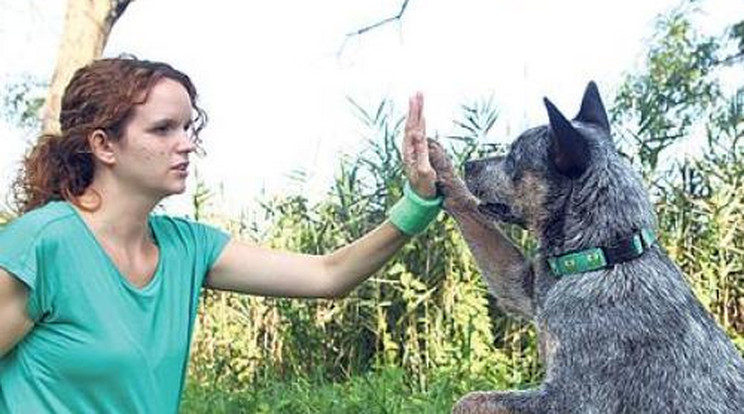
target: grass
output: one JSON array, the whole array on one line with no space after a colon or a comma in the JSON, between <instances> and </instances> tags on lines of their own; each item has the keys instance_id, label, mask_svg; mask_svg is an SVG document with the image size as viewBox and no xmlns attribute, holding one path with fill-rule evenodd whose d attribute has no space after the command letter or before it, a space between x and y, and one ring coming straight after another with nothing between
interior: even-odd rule
<instances>
[{"instance_id":1,"label":"grass","mask_svg":"<svg viewBox=\"0 0 744 414\"><path fill-rule=\"evenodd\" d=\"M437 413L449 413L454 402L465 393L464 388L480 386L471 380L466 384L443 374L433 381L425 392L412 390L401 368L386 368L382 370L354 377L344 382L331 382L319 378L315 379L300 378L289 381L272 381L255 384L250 388L239 392L226 392L214 387L189 384L182 400L181 412L185 414L200 413L281 413L285 414L316 413L350 414Z\"/></svg>"}]
</instances>

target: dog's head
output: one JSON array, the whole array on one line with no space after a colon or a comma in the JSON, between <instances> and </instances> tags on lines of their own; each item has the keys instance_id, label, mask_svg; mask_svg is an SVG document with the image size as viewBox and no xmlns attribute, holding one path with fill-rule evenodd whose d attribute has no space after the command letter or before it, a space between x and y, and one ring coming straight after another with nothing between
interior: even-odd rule
<instances>
[{"instance_id":1,"label":"dog's head","mask_svg":"<svg viewBox=\"0 0 744 414\"><path fill-rule=\"evenodd\" d=\"M600 214L592 209L604 209L599 205L601 197L624 193L612 202L621 203L623 198L641 198L632 202L643 217L640 223L618 223L634 227L647 224L649 213L646 194L639 179L615 148L611 138L608 118L596 85L592 81L586 88L578 115L572 120L568 120L548 99L544 100L550 124L526 130L513 142L507 155L470 161L464 164L465 181L469 190L480 200L479 210L484 214L499 221L518 224L541 234L556 216L564 217L571 214L575 216ZM587 223L598 225L607 224L596 220L592 221L587 218ZM612 215L611 211L602 211L601 214Z\"/></svg>"}]
</instances>

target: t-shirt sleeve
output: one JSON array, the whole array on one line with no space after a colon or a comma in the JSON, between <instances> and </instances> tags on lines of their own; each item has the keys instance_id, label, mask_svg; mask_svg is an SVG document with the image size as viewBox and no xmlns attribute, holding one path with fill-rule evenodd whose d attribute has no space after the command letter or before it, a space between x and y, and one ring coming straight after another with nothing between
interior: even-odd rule
<instances>
[{"instance_id":1,"label":"t-shirt sleeve","mask_svg":"<svg viewBox=\"0 0 744 414\"><path fill-rule=\"evenodd\" d=\"M229 241L230 237L229 234L215 227L201 223L193 222L194 230L194 234L196 235L198 250L203 252L204 268L207 273L219 257L221 253Z\"/></svg>"},{"instance_id":2,"label":"t-shirt sleeve","mask_svg":"<svg viewBox=\"0 0 744 414\"><path fill-rule=\"evenodd\" d=\"M21 217L0 229L0 266L27 286L29 290L28 305L29 316L33 321L37 322L45 312L48 301L44 299L48 296L47 287L39 264L43 246L42 233L34 221Z\"/></svg>"},{"instance_id":3,"label":"t-shirt sleeve","mask_svg":"<svg viewBox=\"0 0 744 414\"><path fill-rule=\"evenodd\" d=\"M189 257L193 260L193 274L195 286L202 286L207 274L229 241L230 237L228 233L210 225L193 221L186 219L167 216L161 216L160 223L172 223L172 231L168 233L181 253L172 260L183 260Z\"/></svg>"}]
</instances>

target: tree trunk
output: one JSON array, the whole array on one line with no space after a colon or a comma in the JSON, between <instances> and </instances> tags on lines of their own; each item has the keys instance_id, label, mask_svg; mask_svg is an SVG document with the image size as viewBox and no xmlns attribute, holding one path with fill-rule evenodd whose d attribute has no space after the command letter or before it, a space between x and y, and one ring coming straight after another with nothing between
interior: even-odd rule
<instances>
[{"instance_id":1,"label":"tree trunk","mask_svg":"<svg viewBox=\"0 0 744 414\"><path fill-rule=\"evenodd\" d=\"M68 0L64 27L55 68L43 110L42 121L42 130L46 133L59 133L59 115L61 103L61 98L68 83L75 71L101 55L113 25L124 12L132 0Z\"/></svg>"}]
</instances>

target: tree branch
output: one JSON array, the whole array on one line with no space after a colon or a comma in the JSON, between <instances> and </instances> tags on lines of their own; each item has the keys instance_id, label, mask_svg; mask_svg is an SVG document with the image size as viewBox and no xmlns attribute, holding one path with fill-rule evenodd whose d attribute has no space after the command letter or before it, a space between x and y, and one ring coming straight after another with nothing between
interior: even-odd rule
<instances>
[{"instance_id":1,"label":"tree branch","mask_svg":"<svg viewBox=\"0 0 744 414\"><path fill-rule=\"evenodd\" d=\"M731 65L736 63L740 60L744 60L744 51L726 57L722 59L714 61L712 65Z\"/></svg>"},{"instance_id":2,"label":"tree branch","mask_svg":"<svg viewBox=\"0 0 744 414\"><path fill-rule=\"evenodd\" d=\"M350 38L358 36L382 26L396 21L400 21L402 17L405 12L407 7L410 0L404 0L399 11L396 15L392 16L362 28L346 34L343 42L337 54L337 58L342 54L346 44Z\"/></svg>"},{"instance_id":3,"label":"tree branch","mask_svg":"<svg viewBox=\"0 0 744 414\"><path fill-rule=\"evenodd\" d=\"M112 27L125 11L126 9L133 0L111 0L111 10L109 14L106 19L107 24Z\"/></svg>"}]
</instances>

